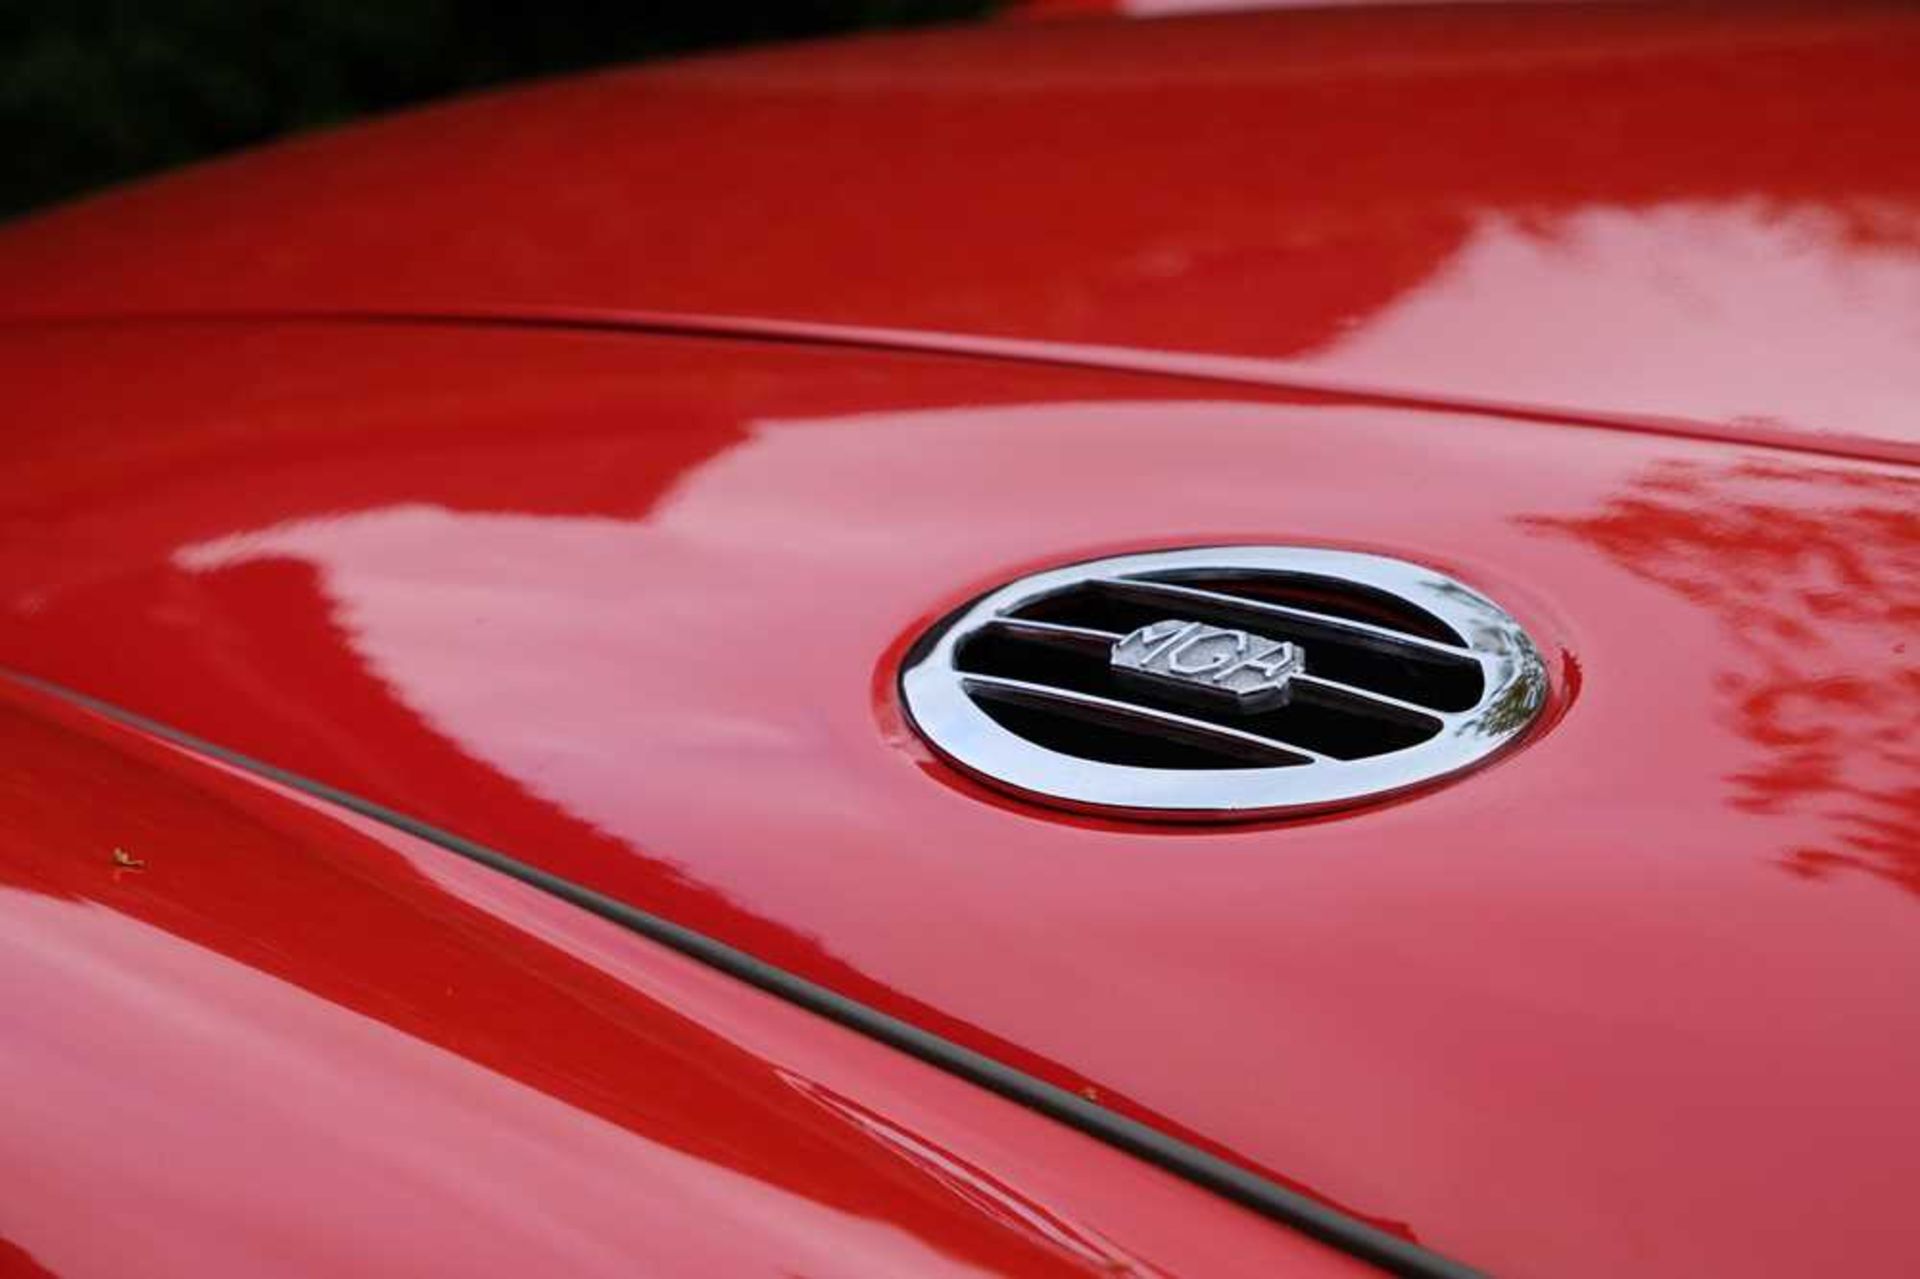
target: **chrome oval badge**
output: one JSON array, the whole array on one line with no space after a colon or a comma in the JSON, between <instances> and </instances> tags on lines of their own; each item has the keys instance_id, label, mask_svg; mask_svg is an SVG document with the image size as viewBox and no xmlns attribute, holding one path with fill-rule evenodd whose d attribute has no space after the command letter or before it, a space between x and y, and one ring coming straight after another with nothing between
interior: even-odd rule
<instances>
[{"instance_id":1,"label":"chrome oval badge","mask_svg":"<svg viewBox=\"0 0 1920 1279\"><path fill-rule=\"evenodd\" d=\"M1419 565L1372 555L1307 548L1241 547L1183 549L1114 557L1041 572L1003 586L937 626L911 649L899 678L908 719L940 755L976 777L1033 800L1116 815L1191 820L1269 817L1364 802L1461 773L1520 738L1546 704L1547 677L1535 645L1512 617L1466 585Z\"/></svg>"}]
</instances>

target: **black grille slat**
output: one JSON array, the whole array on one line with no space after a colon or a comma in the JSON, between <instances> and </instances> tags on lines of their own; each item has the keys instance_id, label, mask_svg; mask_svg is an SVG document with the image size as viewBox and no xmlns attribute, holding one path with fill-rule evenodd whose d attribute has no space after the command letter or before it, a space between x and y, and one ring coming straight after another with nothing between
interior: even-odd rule
<instances>
[{"instance_id":1,"label":"black grille slat","mask_svg":"<svg viewBox=\"0 0 1920 1279\"><path fill-rule=\"evenodd\" d=\"M1013 618L995 618L982 628L988 633L1099 659L1105 661L1114 642L1121 638L1120 634L1103 630Z\"/></svg>"},{"instance_id":2,"label":"black grille slat","mask_svg":"<svg viewBox=\"0 0 1920 1279\"><path fill-rule=\"evenodd\" d=\"M1211 569L1185 569L1145 575L1136 580L1168 583L1353 621L1458 648L1466 648L1463 638L1446 623L1399 597L1352 583L1305 573L1252 572Z\"/></svg>"},{"instance_id":3,"label":"black grille slat","mask_svg":"<svg viewBox=\"0 0 1920 1279\"><path fill-rule=\"evenodd\" d=\"M1293 679L1294 697L1336 711L1386 722L1405 724L1424 730L1428 735L1442 727L1442 721L1429 709L1368 690L1310 674L1300 674Z\"/></svg>"},{"instance_id":4,"label":"black grille slat","mask_svg":"<svg viewBox=\"0 0 1920 1279\"><path fill-rule=\"evenodd\" d=\"M1286 628L1305 636L1390 653L1416 661L1437 664L1474 663L1471 652L1454 644L1438 641L1364 621L1256 598L1152 579L1114 578L1089 582L1089 588L1125 600L1165 609L1172 607L1194 617L1265 632Z\"/></svg>"},{"instance_id":5,"label":"black grille slat","mask_svg":"<svg viewBox=\"0 0 1920 1279\"><path fill-rule=\"evenodd\" d=\"M1039 684L996 676L968 675L962 682L977 701L1015 706L1065 720L1175 745L1211 758L1198 766L1285 766L1312 763L1320 757L1283 741L1139 702L1093 694L1055 684ZM1098 745L1091 752L1069 751L1082 757L1114 762L1112 749Z\"/></svg>"}]
</instances>

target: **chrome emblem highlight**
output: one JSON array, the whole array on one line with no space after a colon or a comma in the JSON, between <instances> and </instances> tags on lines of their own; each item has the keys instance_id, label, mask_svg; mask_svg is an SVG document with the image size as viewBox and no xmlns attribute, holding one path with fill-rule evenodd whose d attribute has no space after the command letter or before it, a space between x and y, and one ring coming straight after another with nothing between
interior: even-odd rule
<instances>
[{"instance_id":1,"label":"chrome emblem highlight","mask_svg":"<svg viewBox=\"0 0 1920 1279\"><path fill-rule=\"evenodd\" d=\"M1123 678L1152 686L1169 695L1231 707L1244 714L1283 706L1290 697L1292 677L1305 672L1304 655L1299 645L1194 621L1167 618L1138 628L1112 644L1109 666Z\"/></svg>"}]
</instances>

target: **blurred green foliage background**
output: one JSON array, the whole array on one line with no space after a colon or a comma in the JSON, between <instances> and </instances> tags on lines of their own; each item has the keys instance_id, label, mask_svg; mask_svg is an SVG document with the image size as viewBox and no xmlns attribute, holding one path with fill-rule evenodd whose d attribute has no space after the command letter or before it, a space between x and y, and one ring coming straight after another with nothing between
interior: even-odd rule
<instances>
[{"instance_id":1,"label":"blurred green foliage background","mask_svg":"<svg viewBox=\"0 0 1920 1279\"><path fill-rule=\"evenodd\" d=\"M708 0L189 0L0 0L0 136L14 139L0 177L0 217L98 186L281 134L474 87L518 78L722 45L974 16L992 0L800 0L755 4Z\"/></svg>"}]
</instances>

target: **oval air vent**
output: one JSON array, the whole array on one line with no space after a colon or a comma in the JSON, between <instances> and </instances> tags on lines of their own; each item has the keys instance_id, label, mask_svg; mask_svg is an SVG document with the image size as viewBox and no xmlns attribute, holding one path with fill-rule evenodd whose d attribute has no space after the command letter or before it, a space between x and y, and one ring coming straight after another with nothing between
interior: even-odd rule
<instances>
[{"instance_id":1,"label":"oval air vent","mask_svg":"<svg viewBox=\"0 0 1920 1279\"><path fill-rule=\"evenodd\" d=\"M1035 574L997 590L937 626L909 653L900 680L911 722L944 757L985 780L1042 801L1138 816L1194 819L1269 816L1361 801L1432 781L1479 762L1523 732L1545 703L1546 672L1534 644L1514 620L1485 597L1429 569L1385 557L1305 548L1230 546L1119 556Z\"/></svg>"}]
</instances>

